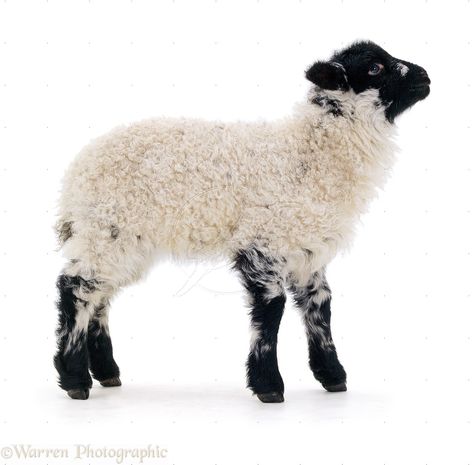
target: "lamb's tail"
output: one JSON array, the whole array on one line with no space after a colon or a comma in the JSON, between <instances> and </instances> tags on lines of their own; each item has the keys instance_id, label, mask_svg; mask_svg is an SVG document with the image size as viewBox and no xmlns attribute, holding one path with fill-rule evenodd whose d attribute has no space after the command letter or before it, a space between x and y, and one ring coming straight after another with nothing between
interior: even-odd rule
<instances>
[{"instance_id":1,"label":"lamb's tail","mask_svg":"<svg viewBox=\"0 0 474 465\"><path fill-rule=\"evenodd\" d=\"M58 240L60 248L72 237L73 233L73 222L61 219L56 223L55 228L56 233Z\"/></svg>"}]
</instances>

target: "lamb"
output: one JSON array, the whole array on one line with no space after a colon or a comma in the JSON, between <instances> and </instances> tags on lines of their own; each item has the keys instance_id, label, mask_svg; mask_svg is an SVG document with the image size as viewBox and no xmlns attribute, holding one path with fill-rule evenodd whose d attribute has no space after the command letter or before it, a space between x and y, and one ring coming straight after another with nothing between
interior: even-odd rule
<instances>
[{"instance_id":1,"label":"lamb","mask_svg":"<svg viewBox=\"0 0 474 465\"><path fill-rule=\"evenodd\" d=\"M308 340L310 367L315 377L328 392L346 391L346 373L337 356L330 328L331 292L325 276L325 267L339 251L350 243L355 223L382 185L393 162L394 118L429 94L430 79L423 67L395 58L371 41L361 41L333 54L329 61L317 61L305 73L312 86L307 101L296 106L293 116L278 121L253 123L243 122L226 123L197 120L161 118L143 121L113 130L84 148L65 174L57 230L67 263L57 281L59 296L58 350L54 358L60 386L73 399L88 399L93 377L106 387L121 385L119 368L114 359L108 324L110 302L120 289L140 279L153 263L163 257L228 260L239 275L249 299L252 338L247 364L247 384L261 402L283 402L284 384L277 363L277 335L288 289L301 313Z\"/></svg>"}]
</instances>

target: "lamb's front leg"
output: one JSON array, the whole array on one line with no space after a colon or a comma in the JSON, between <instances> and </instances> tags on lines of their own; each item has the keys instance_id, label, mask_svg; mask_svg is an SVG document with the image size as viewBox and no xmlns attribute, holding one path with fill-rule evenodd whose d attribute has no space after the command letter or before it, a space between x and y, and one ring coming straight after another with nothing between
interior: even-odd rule
<instances>
[{"instance_id":1,"label":"lamb's front leg","mask_svg":"<svg viewBox=\"0 0 474 465\"><path fill-rule=\"evenodd\" d=\"M268 403L283 402L284 384L278 368L277 355L277 336L286 298L283 283L283 278L280 272L282 262L253 247L240 252L235 260L234 268L240 272L243 283L249 295L252 338L250 351L247 363L247 378L248 386L262 402Z\"/></svg>"},{"instance_id":2,"label":"lamb's front leg","mask_svg":"<svg viewBox=\"0 0 474 465\"><path fill-rule=\"evenodd\" d=\"M331 299L331 293L325 277L325 270L320 270L312 275L308 282L303 285L292 284L290 288L293 293L297 307L300 309L308 338L309 358L310 367L316 379L321 382L324 388L328 391L333 392L346 391L346 373L338 358L331 333L330 323L331 313L330 307Z\"/></svg>"}]
</instances>

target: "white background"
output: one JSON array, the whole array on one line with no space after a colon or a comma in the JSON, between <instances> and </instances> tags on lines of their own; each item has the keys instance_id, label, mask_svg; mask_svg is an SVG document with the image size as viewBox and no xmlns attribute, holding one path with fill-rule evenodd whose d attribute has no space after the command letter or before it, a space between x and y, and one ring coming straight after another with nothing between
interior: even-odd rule
<instances>
[{"instance_id":1,"label":"white background","mask_svg":"<svg viewBox=\"0 0 474 465\"><path fill-rule=\"evenodd\" d=\"M168 1L0 1L0 357L0 446L69 447L79 443L100 447L141 447L151 444L168 449L168 458L159 461L171 464L339 464L473 464L474 423L473 209L474 190L473 119L473 1L362 1ZM247 312L237 279L225 266L160 263L144 282L123 291L113 304L111 328L116 358L122 371L123 387L108 390L95 385L87 402L72 401L57 387L52 358L55 348L55 280L63 264L52 229L62 173L79 149L92 138L119 124L151 116L178 115L223 119L277 118L291 113L294 102L303 99L308 86L303 77L306 66L358 38L373 39L395 56L425 66L432 80L432 95L398 120L400 154L389 184L363 220L351 252L335 260L328 270L333 293L333 331L340 358L348 373L348 393L326 394L308 369L304 333L295 309L288 304L280 332L279 360L286 387L286 403L264 406L245 389L245 363L248 346ZM98 459L67 460L29 459L33 463L115 463ZM0 459L0 463L17 463L17 459Z\"/></svg>"}]
</instances>

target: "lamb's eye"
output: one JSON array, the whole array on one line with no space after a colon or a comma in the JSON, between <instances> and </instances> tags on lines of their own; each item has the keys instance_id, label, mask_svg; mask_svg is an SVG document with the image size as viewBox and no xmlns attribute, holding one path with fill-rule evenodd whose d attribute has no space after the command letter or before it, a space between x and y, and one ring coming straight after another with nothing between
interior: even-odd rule
<instances>
[{"instance_id":1,"label":"lamb's eye","mask_svg":"<svg viewBox=\"0 0 474 465\"><path fill-rule=\"evenodd\" d=\"M370 65L369 69L368 74L374 76L374 75L378 75L384 68L384 67L382 64L378 63L374 63Z\"/></svg>"}]
</instances>

